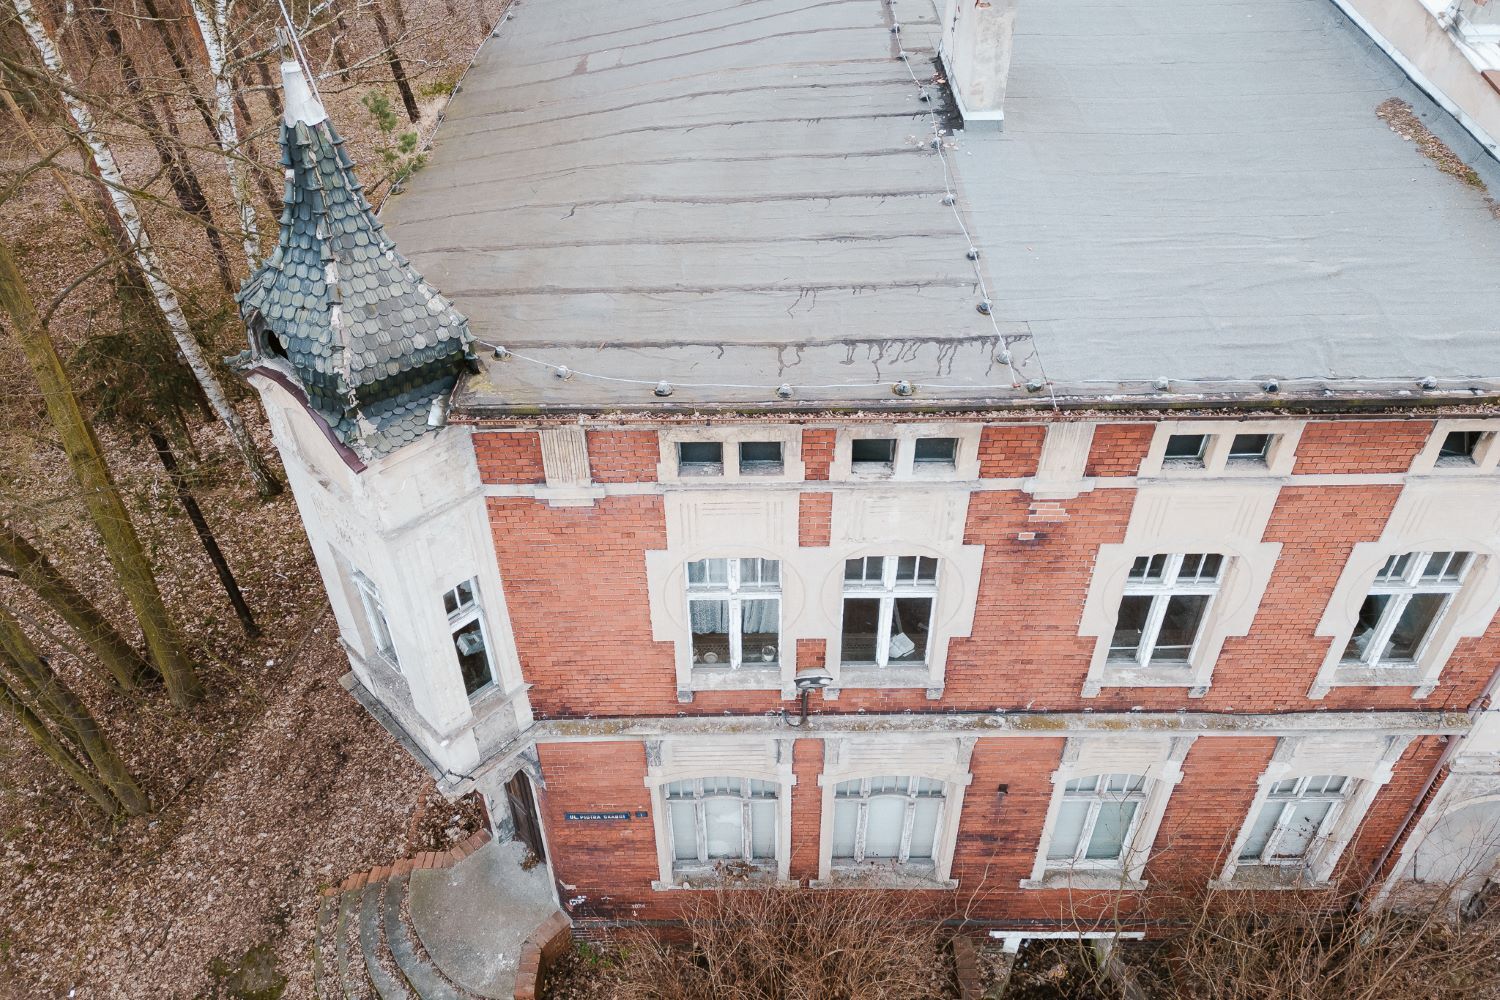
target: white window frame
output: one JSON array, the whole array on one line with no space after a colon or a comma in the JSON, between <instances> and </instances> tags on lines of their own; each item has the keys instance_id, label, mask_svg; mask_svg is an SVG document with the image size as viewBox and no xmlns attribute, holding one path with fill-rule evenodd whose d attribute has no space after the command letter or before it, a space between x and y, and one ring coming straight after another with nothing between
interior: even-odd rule
<instances>
[{"instance_id":1,"label":"white window frame","mask_svg":"<svg viewBox=\"0 0 1500 1000\"><path fill-rule=\"evenodd\" d=\"M896 863L903 866L914 865L925 870L930 866L935 872L947 805L947 786L943 780L914 774L894 774L852 778L836 783L834 790L835 812L840 801L857 801L857 815L853 858L832 857L834 871L853 870L868 864L890 865L890 858L867 862L865 855L870 799L877 797L905 798L903 821ZM938 799L938 811L934 822L933 855L931 859L920 859L914 863L910 858L911 841L915 823L917 803L922 799ZM908 784L905 793L872 791L872 782L884 779L905 780ZM857 795L840 794L838 785L857 782L859 786ZM918 784L925 781L938 786L935 792L921 789Z\"/></svg>"},{"instance_id":2,"label":"white window frame","mask_svg":"<svg viewBox=\"0 0 1500 1000\"><path fill-rule=\"evenodd\" d=\"M1282 543L1262 541L1282 487L1276 481L1178 482L1157 479L1138 484L1123 542L1100 545L1078 629L1078 635L1096 640L1081 696L1096 697L1107 687L1185 687L1189 697L1202 697L1209 691L1216 661L1228 637L1248 634L1281 554ZM1206 612L1186 665L1179 661L1143 666L1136 660L1111 659L1110 652L1129 575L1137 558L1172 553L1210 553L1222 556L1217 592Z\"/></svg>"},{"instance_id":3,"label":"white window frame","mask_svg":"<svg viewBox=\"0 0 1500 1000\"><path fill-rule=\"evenodd\" d=\"M1414 475L1460 477L1493 474L1500 465L1500 420L1492 419L1447 419L1437 420L1424 446L1413 459L1409 472ZM1482 436L1473 453L1471 462L1455 461L1440 459L1441 448L1450 432L1478 432Z\"/></svg>"},{"instance_id":4,"label":"white window frame","mask_svg":"<svg viewBox=\"0 0 1500 1000\"><path fill-rule=\"evenodd\" d=\"M479 633L484 646L484 654L489 680L471 693L466 692L466 697L471 701L476 700L498 687L494 649L484 615L480 597L479 581L477 577L472 577L454 585L443 593L444 607L447 618L450 647L454 648L454 665L459 668L460 685L466 688L462 676L462 666L458 659L455 636L459 631L475 621L479 622ZM458 605L454 611L447 612L446 599L449 594L454 594L463 585L468 585L472 596L467 603L455 599Z\"/></svg>"},{"instance_id":5,"label":"white window frame","mask_svg":"<svg viewBox=\"0 0 1500 1000\"><path fill-rule=\"evenodd\" d=\"M371 648L399 672L400 664L381 597L377 587L364 573L357 569L351 569L351 577L359 595L371 641Z\"/></svg>"},{"instance_id":6,"label":"white window frame","mask_svg":"<svg viewBox=\"0 0 1500 1000\"><path fill-rule=\"evenodd\" d=\"M1343 810L1358 788L1358 780L1342 774L1319 774L1284 779L1272 785L1261 802L1261 809L1253 814L1249 829L1258 824L1265 810L1281 803L1280 813L1261 853L1254 859L1247 859L1240 854L1235 857L1240 866L1252 865L1302 869L1316 853L1340 818ZM1303 853L1296 856L1279 856L1277 850L1290 831L1290 820L1299 804L1310 801L1329 802L1331 806L1310 838ZM1338 778L1342 781L1337 792L1308 793L1307 787L1315 779ZM1293 788L1290 794L1278 792L1277 785L1292 782Z\"/></svg>"},{"instance_id":7,"label":"white window frame","mask_svg":"<svg viewBox=\"0 0 1500 1000\"><path fill-rule=\"evenodd\" d=\"M1019 882L1022 889L1060 889L1140 890L1146 888L1144 870L1172 794L1183 777L1183 764L1197 737L1191 736L1112 735L1069 738L1064 746L1061 763L1051 776L1053 791L1038 843L1030 877ZM1125 773L1143 778L1141 796L1118 860L1075 863L1047 857L1067 799L1067 784L1077 779ZM1080 852L1086 849L1087 837L1080 839Z\"/></svg>"},{"instance_id":8,"label":"white window frame","mask_svg":"<svg viewBox=\"0 0 1500 1000\"><path fill-rule=\"evenodd\" d=\"M854 559L883 559L880 584L844 580L840 610L840 637L844 632L843 619L848 599L879 599L876 646L874 666L883 669L890 666L890 645L896 599L928 599L930 603L927 631L926 647L921 658L898 662L901 667L926 669L932 654L933 628L937 613L939 589L943 574L941 560L931 556L913 555L879 555L849 558L845 563ZM899 561L903 558L916 558L919 573L922 559L931 559L936 565L932 582L916 579L906 583L898 579ZM840 640L841 665L846 668L870 667L869 661L849 662Z\"/></svg>"},{"instance_id":9,"label":"white window frame","mask_svg":"<svg viewBox=\"0 0 1500 1000\"><path fill-rule=\"evenodd\" d=\"M1406 668L1421 661L1429 645L1439 633L1457 597L1462 591L1479 557L1473 552L1400 552L1389 557L1386 566L1406 556L1408 562L1398 577L1390 578L1383 567L1368 589L1366 597L1390 596L1370 640L1357 659L1340 657L1344 665L1358 665L1374 669ZM1386 659L1391 636L1413 597L1440 593L1444 598L1427 626L1420 644L1409 659ZM1456 580L1422 580L1422 574L1431 561L1441 555L1449 567L1458 555L1466 558Z\"/></svg>"},{"instance_id":10,"label":"white window frame","mask_svg":"<svg viewBox=\"0 0 1500 1000\"><path fill-rule=\"evenodd\" d=\"M728 426L665 428L658 432L659 453L658 480L664 484L685 485L722 489L730 482L741 484L802 482L806 477L801 451L802 427L795 425L758 424L745 426ZM722 446L722 472L715 474L684 472L679 468L679 443L717 442ZM782 468L779 473L741 469L740 444L746 442L776 442L782 445Z\"/></svg>"},{"instance_id":11,"label":"white window frame","mask_svg":"<svg viewBox=\"0 0 1500 1000\"><path fill-rule=\"evenodd\" d=\"M692 614L691 607L693 601L725 601L728 605L730 656L729 669L738 670L744 667L742 621L742 602L746 600L764 601L771 600L775 602L777 611L777 659L773 662L753 662L751 667L779 671L785 649L782 631L782 611L781 564L779 560L748 556L730 556L726 557L705 557L685 562L683 572L691 643ZM741 590L741 561L752 558L775 564L777 568L777 584L775 590ZM711 561L722 558L727 564L725 584L721 587L706 585L695 585L690 581L689 566L694 563ZM702 664L694 661L693 670L720 668L720 664Z\"/></svg>"},{"instance_id":12,"label":"white window frame","mask_svg":"<svg viewBox=\"0 0 1500 1000\"><path fill-rule=\"evenodd\" d=\"M782 885L789 885L792 795L797 779L792 767L793 739L756 736L697 736L645 740L646 775L644 781L652 803L651 820L657 852L658 876L651 887L659 892L692 888L692 877L711 873L713 862L700 866L681 867L674 857L670 812L666 806L664 789L673 782L716 777L736 777L770 782L776 788L775 862L757 867ZM700 881L697 887L708 887Z\"/></svg>"},{"instance_id":13,"label":"white window frame","mask_svg":"<svg viewBox=\"0 0 1500 1000\"><path fill-rule=\"evenodd\" d=\"M832 736L824 740L823 772L817 777L821 793L818 877L810 883L813 888L874 887L901 889L954 889L959 885L950 876L962 813L965 792L973 777L969 769L976 738L928 735L889 733L878 736ZM869 779L883 776L919 777L942 784L943 803L936 825L932 863L896 865L866 862L858 865L833 865L833 845L837 786L844 781Z\"/></svg>"},{"instance_id":14,"label":"white window frame","mask_svg":"<svg viewBox=\"0 0 1500 1000\"><path fill-rule=\"evenodd\" d=\"M1088 803L1072 859L1051 858L1051 841L1060 833L1055 824L1045 849L1048 866L1078 870L1094 870L1117 871L1124 867L1131 852L1135 834L1143 819L1149 791L1149 780L1143 775L1130 772L1112 772L1074 776L1064 783L1059 810L1068 803L1082 801ZM1121 850L1117 857L1104 859L1091 859L1086 857L1103 804L1137 803L1128 826L1122 835ZM1089 778L1097 779L1096 788L1087 791L1071 790L1066 786ZM1118 776L1127 779L1127 788L1119 792L1110 792L1107 787L1109 780ZM1128 786L1129 779L1139 779L1140 786L1132 789Z\"/></svg>"},{"instance_id":15,"label":"white window frame","mask_svg":"<svg viewBox=\"0 0 1500 1000\"><path fill-rule=\"evenodd\" d=\"M1152 667L1189 669L1202 638L1207 631L1222 582L1229 567L1230 557L1218 552L1201 553L1161 553L1137 556L1135 562L1166 556L1166 560L1160 580L1143 579L1127 576L1116 619L1123 610L1124 601L1130 597L1147 597L1151 599L1150 609L1135 654L1129 658L1114 654L1112 635L1109 661L1114 664L1133 663L1143 668ZM1166 610L1172 598L1179 596L1207 596L1208 600L1200 617L1187 656L1182 660L1153 660ZM1217 556L1221 562L1214 577L1206 582L1195 579L1186 582L1179 578L1186 555Z\"/></svg>"},{"instance_id":16,"label":"white window frame","mask_svg":"<svg viewBox=\"0 0 1500 1000\"><path fill-rule=\"evenodd\" d=\"M1304 421L1289 419L1226 421L1221 420L1165 421L1156 424L1152 440L1138 473L1138 478L1212 478L1283 477L1290 475L1294 466L1296 448L1305 425ZM1165 456L1168 440L1176 435L1201 435L1206 438L1200 462L1169 460ZM1267 435L1270 439L1263 460L1230 460L1229 455L1233 440L1237 435Z\"/></svg>"},{"instance_id":17,"label":"white window frame","mask_svg":"<svg viewBox=\"0 0 1500 1000\"><path fill-rule=\"evenodd\" d=\"M1365 734L1328 734L1281 738L1265 771L1259 777L1255 795L1227 854L1221 876L1212 883L1215 887L1234 889L1301 889L1326 886L1347 847L1355 837L1380 789L1390 782L1396 765L1414 737ZM1240 854L1278 783L1322 774L1345 777L1348 792L1341 807L1330 812L1301 863L1263 864L1240 861Z\"/></svg>"},{"instance_id":18,"label":"white window frame","mask_svg":"<svg viewBox=\"0 0 1500 1000\"><path fill-rule=\"evenodd\" d=\"M983 425L950 423L880 424L842 426L838 430L829 476L832 481L971 481L979 479L979 448ZM893 460L888 471L855 469L852 460L852 442L857 439L890 439L894 441ZM953 463L915 462L915 441L920 438L954 438L955 454Z\"/></svg>"},{"instance_id":19,"label":"white window frame","mask_svg":"<svg viewBox=\"0 0 1500 1000\"><path fill-rule=\"evenodd\" d=\"M781 788L777 781L735 774L718 774L693 778L681 778L661 784L659 792L660 808L667 812L668 856L672 858L674 874L700 873L713 870L721 864L740 863L767 870L774 868L780 849L780 831L776 828L781 807ZM739 859L717 859L708 857L707 836L707 799L720 797L739 799L741 811L741 853ZM675 829L671 819L672 802L692 802L697 860L680 859L676 857ZM770 858L755 858L753 851L753 803L770 801L773 806L772 854ZM720 781L741 782L739 793L705 792L705 781ZM688 782L694 786L691 798L672 797L671 786ZM759 781L771 788L771 794L758 796L752 791L751 782Z\"/></svg>"}]
</instances>

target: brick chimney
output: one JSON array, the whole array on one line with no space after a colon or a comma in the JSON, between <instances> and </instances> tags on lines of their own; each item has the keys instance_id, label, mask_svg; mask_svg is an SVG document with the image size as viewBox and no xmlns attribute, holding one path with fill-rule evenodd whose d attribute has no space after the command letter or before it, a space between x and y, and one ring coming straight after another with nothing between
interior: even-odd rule
<instances>
[{"instance_id":1,"label":"brick chimney","mask_svg":"<svg viewBox=\"0 0 1500 1000\"><path fill-rule=\"evenodd\" d=\"M1012 53L1013 32L1018 0L947 0L941 46L941 57L951 89L957 100L959 111L967 127L984 124L1000 127L1004 118L1003 108Z\"/></svg>"}]
</instances>

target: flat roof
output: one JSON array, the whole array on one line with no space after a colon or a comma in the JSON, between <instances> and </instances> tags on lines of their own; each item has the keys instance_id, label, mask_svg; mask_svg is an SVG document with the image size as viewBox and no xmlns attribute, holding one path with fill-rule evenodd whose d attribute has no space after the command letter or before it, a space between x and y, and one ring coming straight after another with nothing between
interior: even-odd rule
<instances>
[{"instance_id":1,"label":"flat roof","mask_svg":"<svg viewBox=\"0 0 1500 1000\"><path fill-rule=\"evenodd\" d=\"M603 0L524 0L481 51L440 127L430 161L384 209L381 220L404 254L468 316L474 337L512 352L464 380L454 403L460 412L727 406L1005 406L1063 399L1263 398L1267 379L1287 394L1393 395L1430 376L1453 393L1500 392L1500 216L1484 190L1444 173L1375 111L1397 97L1485 181L1500 186L1498 165L1327 0L1089 0L1021 3L1003 129L951 129L943 87L933 84L938 14L931 0L705 0L629 5Z\"/></svg>"}]
</instances>

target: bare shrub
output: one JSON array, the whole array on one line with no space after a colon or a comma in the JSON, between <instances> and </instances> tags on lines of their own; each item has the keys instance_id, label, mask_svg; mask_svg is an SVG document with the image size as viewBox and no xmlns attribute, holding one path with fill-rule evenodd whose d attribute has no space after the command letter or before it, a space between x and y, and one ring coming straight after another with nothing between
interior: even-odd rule
<instances>
[{"instance_id":1,"label":"bare shrub","mask_svg":"<svg viewBox=\"0 0 1500 1000\"><path fill-rule=\"evenodd\" d=\"M949 973L937 920L919 915L910 904L878 890L844 889L821 891L765 887L722 888L687 901L683 917L684 935L675 942L642 933L617 941L619 963L613 996L620 1000L855 1000L922 1000L947 994Z\"/></svg>"},{"instance_id":2,"label":"bare shrub","mask_svg":"<svg viewBox=\"0 0 1500 1000\"><path fill-rule=\"evenodd\" d=\"M1202 887L1154 895L1154 909L1164 917L1151 934L1160 940L1124 949L1123 961L1147 997L1216 1000L1486 1000L1500 997L1500 915L1493 913L1471 920L1461 920L1451 892L1431 888L1379 907L1360 906L1358 893L1335 890L1311 891L1257 890ZM1104 995L1118 995L1119 983L1108 984L1101 978L1097 985Z\"/></svg>"}]
</instances>

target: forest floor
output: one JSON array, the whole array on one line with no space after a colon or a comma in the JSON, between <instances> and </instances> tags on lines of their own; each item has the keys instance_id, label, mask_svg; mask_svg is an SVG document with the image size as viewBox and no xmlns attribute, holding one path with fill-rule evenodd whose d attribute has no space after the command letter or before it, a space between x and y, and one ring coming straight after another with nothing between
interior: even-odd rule
<instances>
[{"instance_id":1,"label":"forest floor","mask_svg":"<svg viewBox=\"0 0 1500 1000\"><path fill-rule=\"evenodd\" d=\"M258 640L245 637L151 447L98 406L99 390L77 352L119 331L125 318L108 268L86 277L103 255L98 196L45 99L30 120L37 146L0 111L0 233L13 249L40 310L65 292L48 325L70 376L93 414L108 459L177 625L208 686L209 697L187 714L176 712L159 689L124 695L103 684L62 625L23 588L0 573L0 597L92 711L151 796L153 814L124 824L103 820L7 720L0 733L0 1000L158 998L231 1000L263 986L257 997L309 998L314 914L320 889L351 874L466 834L473 810L444 805L427 776L337 683L347 665L293 499L258 500L220 426L189 415L191 440L173 439L190 482L264 633ZM420 104L420 121L383 133L367 101L379 92L401 113L380 39L364 14L350 19L343 42L353 66L349 74L330 73L327 32L308 42L326 105L376 202L387 187L392 148L407 128L429 139L452 88L508 0L388 0L400 52ZM0 321L0 516L32 540L128 637L139 638L46 417L36 385ZM213 275L202 231L173 207L151 145L122 109L120 76L80 18L69 18L63 53L94 106L127 177L150 188L141 203L154 242L209 358L235 354L246 342L233 303ZM106 3L119 17L149 89L163 87L163 106L182 126L191 159L221 227L235 216L222 165L149 28L129 7ZM248 90L247 151L281 189L274 111L265 94ZM219 371L266 456L275 456L258 402L239 379ZM35 170L38 147L54 151L89 219L81 223L51 170ZM272 246L277 220L259 200L263 254ZM135 358L124 391L155 375L145 359ZM241 38L248 50L269 44L269 21L251 36ZM191 44L191 20L179 11L170 27ZM11 54L15 26L0 20L0 48ZM197 66L197 92L211 95L211 82ZM235 254L235 282L249 273Z\"/></svg>"},{"instance_id":2,"label":"forest floor","mask_svg":"<svg viewBox=\"0 0 1500 1000\"><path fill-rule=\"evenodd\" d=\"M116 465L142 502L134 512L164 573L167 595L192 642L211 695L186 718L171 710L161 691L105 699L78 679L158 805L153 816L112 827L57 778L18 733L0 731L0 913L0 996L7 998L186 998L233 995L226 986L249 953L268 984L286 979L284 997L311 996L309 951L318 890L352 873L428 847L436 834L418 821L433 793L431 780L337 682L347 664L291 499L256 502L239 482L201 490L201 499L265 633L251 642L240 633L205 559L165 496L153 507L150 466Z\"/></svg>"}]
</instances>

